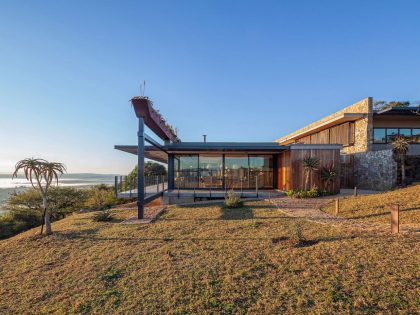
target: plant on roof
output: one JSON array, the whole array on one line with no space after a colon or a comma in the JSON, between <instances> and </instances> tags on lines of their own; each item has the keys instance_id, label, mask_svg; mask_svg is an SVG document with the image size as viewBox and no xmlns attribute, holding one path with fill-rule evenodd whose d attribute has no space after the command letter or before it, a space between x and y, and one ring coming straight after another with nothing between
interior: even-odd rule
<instances>
[{"instance_id":1,"label":"plant on roof","mask_svg":"<svg viewBox=\"0 0 420 315\"><path fill-rule=\"evenodd\" d=\"M49 235L52 234L51 221L51 214L48 208L48 195L50 187L55 184L58 185L58 177L66 172L65 166L61 163L53 162L49 162L43 159L28 158L18 162L15 167L15 170L11 178L15 178L20 170L23 170L26 178L31 184L34 189L39 190L42 196L43 204L43 222L40 235L43 233L44 223L45 225L45 235Z\"/></svg>"},{"instance_id":2,"label":"plant on roof","mask_svg":"<svg viewBox=\"0 0 420 315\"><path fill-rule=\"evenodd\" d=\"M311 176L313 172L318 170L318 167L319 161L316 157L306 156L302 161L302 165L304 169L305 177L305 182L304 187L305 193L307 193L308 189L309 181Z\"/></svg>"},{"instance_id":3,"label":"plant on roof","mask_svg":"<svg viewBox=\"0 0 420 315\"><path fill-rule=\"evenodd\" d=\"M396 160L400 163L401 171L401 184L405 185L405 160L409 147L409 140L406 138L402 136L397 136L392 142L392 150L396 157Z\"/></svg>"}]
</instances>

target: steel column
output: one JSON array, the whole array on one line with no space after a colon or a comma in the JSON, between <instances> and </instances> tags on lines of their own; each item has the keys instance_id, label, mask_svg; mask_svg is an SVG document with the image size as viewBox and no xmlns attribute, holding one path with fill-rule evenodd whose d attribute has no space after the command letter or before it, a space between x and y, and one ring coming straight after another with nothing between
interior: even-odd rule
<instances>
[{"instance_id":1,"label":"steel column","mask_svg":"<svg viewBox=\"0 0 420 315\"><path fill-rule=\"evenodd\" d=\"M137 192L137 219L143 219L144 215L144 158L145 154L144 131L144 121L143 117L139 117L138 134L138 166L137 181L138 185Z\"/></svg>"}]
</instances>

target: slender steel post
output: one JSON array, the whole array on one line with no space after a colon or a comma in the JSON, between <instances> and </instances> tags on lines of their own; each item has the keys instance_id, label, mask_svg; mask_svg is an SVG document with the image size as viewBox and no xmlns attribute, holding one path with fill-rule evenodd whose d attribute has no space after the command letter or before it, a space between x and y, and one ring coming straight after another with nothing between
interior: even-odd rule
<instances>
[{"instance_id":1,"label":"slender steel post","mask_svg":"<svg viewBox=\"0 0 420 315\"><path fill-rule=\"evenodd\" d=\"M144 184L144 128L144 121L143 117L139 117L138 134L138 165L137 184L138 188L137 189L137 215L138 219L143 219L144 215L144 191L145 193Z\"/></svg>"}]
</instances>

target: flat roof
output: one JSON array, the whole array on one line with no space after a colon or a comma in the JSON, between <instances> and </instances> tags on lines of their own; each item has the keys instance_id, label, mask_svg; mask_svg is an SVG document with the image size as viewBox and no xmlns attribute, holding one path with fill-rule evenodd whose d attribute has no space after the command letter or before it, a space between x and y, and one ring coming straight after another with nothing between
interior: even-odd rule
<instances>
[{"instance_id":1,"label":"flat roof","mask_svg":"<svg viewBox=\"0 0 420 315\"><path fill-rule=\"evenodd\" d=\"M150 145L145 145L145 157L149 159L164 163L167 163L167 153L197 153L202 152L217 153L230 152L245 153L243 152L258 154L275 154L288 149L290 147L280 145L275 142L212 142L179 142L163 145L162 146L162 150ZM137 154L138 145L115 145L115 149L136 155Z\"/></svg>"},{"instance_id":2,"label":"flat roof","mask_svg":"<svg viewBox=\"0 0 420 315\"><path fill-rule=\"evenodd\" d=\"M420 113L420 107L391 107L386 109L374 111L374 115L419 115Z\"/></svg>"}]
</instances>

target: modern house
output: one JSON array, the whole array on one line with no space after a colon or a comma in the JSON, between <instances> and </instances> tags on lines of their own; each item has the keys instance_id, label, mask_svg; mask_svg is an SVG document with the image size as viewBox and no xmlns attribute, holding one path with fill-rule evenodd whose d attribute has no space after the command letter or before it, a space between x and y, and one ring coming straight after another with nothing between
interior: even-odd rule
<instances>
[{"instance_id":1,"label":"modern house","mask_svg":"<svg viewBox=\"0 0 420 315\"><path fill-rule=\"evenodd\" d=\"M371 189L389 189L397 184L397 164L393 156L390 144L395 137L399 135L409 138L411 142L408 154L407 165L407 176L411 181L420 180L420 109L411 107L396 107L383 110L373 110L373 98L369 97L293 132L276 140L280 145L297 144L342 144L341 155L341 187L356 187Z\"/></svg>"},{"instance_id":2,"label":"modern house","mask_svg":"<svg viewBox=\"0 0 420 315\"><path fill-rule=\"evenodd\" d=\"M397 166L390 147L390 142L396 135L404 135L412 140L409 153L410 157L407 168L411 179L418 179L420 175L420 115L414 108L396 108L380 111L373 111L372 98L367 98L278 139L273 142L256 143L206 142L183 142L177 137L176 133L153 106L152 102L146 97L134 97L131 101L139 122L138 145L118 145L114 148L138 156L138 171L137 186L141 192L138 199L138 217L142 219L144 201L157 195L146 196L143 172L145 158L167 164L168 171L167 186L168 191L178 190L191 191L208 190L213 191L230 189L251 190L255 189L276 190L304 189L305 175L302 160L307 157L316 157L319 162L319 168L335 166L338 175L328 187L331 192L339 192L341 187L355 187L377 189L385 189L393 187L397 181ZM319 172L313 172L310 177L310 186L325 187ZM160 144L144 132L144 125L148 126L164 143Z\"/></svg>"},{"instance_id":3,"label":"modern house","mask_svg":"<svg viewBox=\"0 0 420 315\"><path fill-rule=\"evenodd\" d=\"M177 136L173 129L154 108L152 103L147 97L134 97L131 101L139 122L138 145L118 145L114 148L138 156L138 181L137 186L142 193L138 193L138 217L143 218L143 206L146 198L143 171L145 158L167 164L168 172L167 186L168 190L180 189L193 191L209 189L222 191L228 189L245 190L264 189L268 190L289 189L304 189L305 176L301 159L310 156L319 159L319 167L335 165L339 169L341 145L333 144L287 144L283 145L276 142L259 143L201 142L182 142ZM309 186L325 187L318 172L317 172L312 174L309 180ZM148 126L165 144L160 144L144 133L144 125ZM329 185L328 189L333 192L338 192L340 188L338 176ZM151 145L145 145L146 141Z\"/></svg>"}]
</instances>

